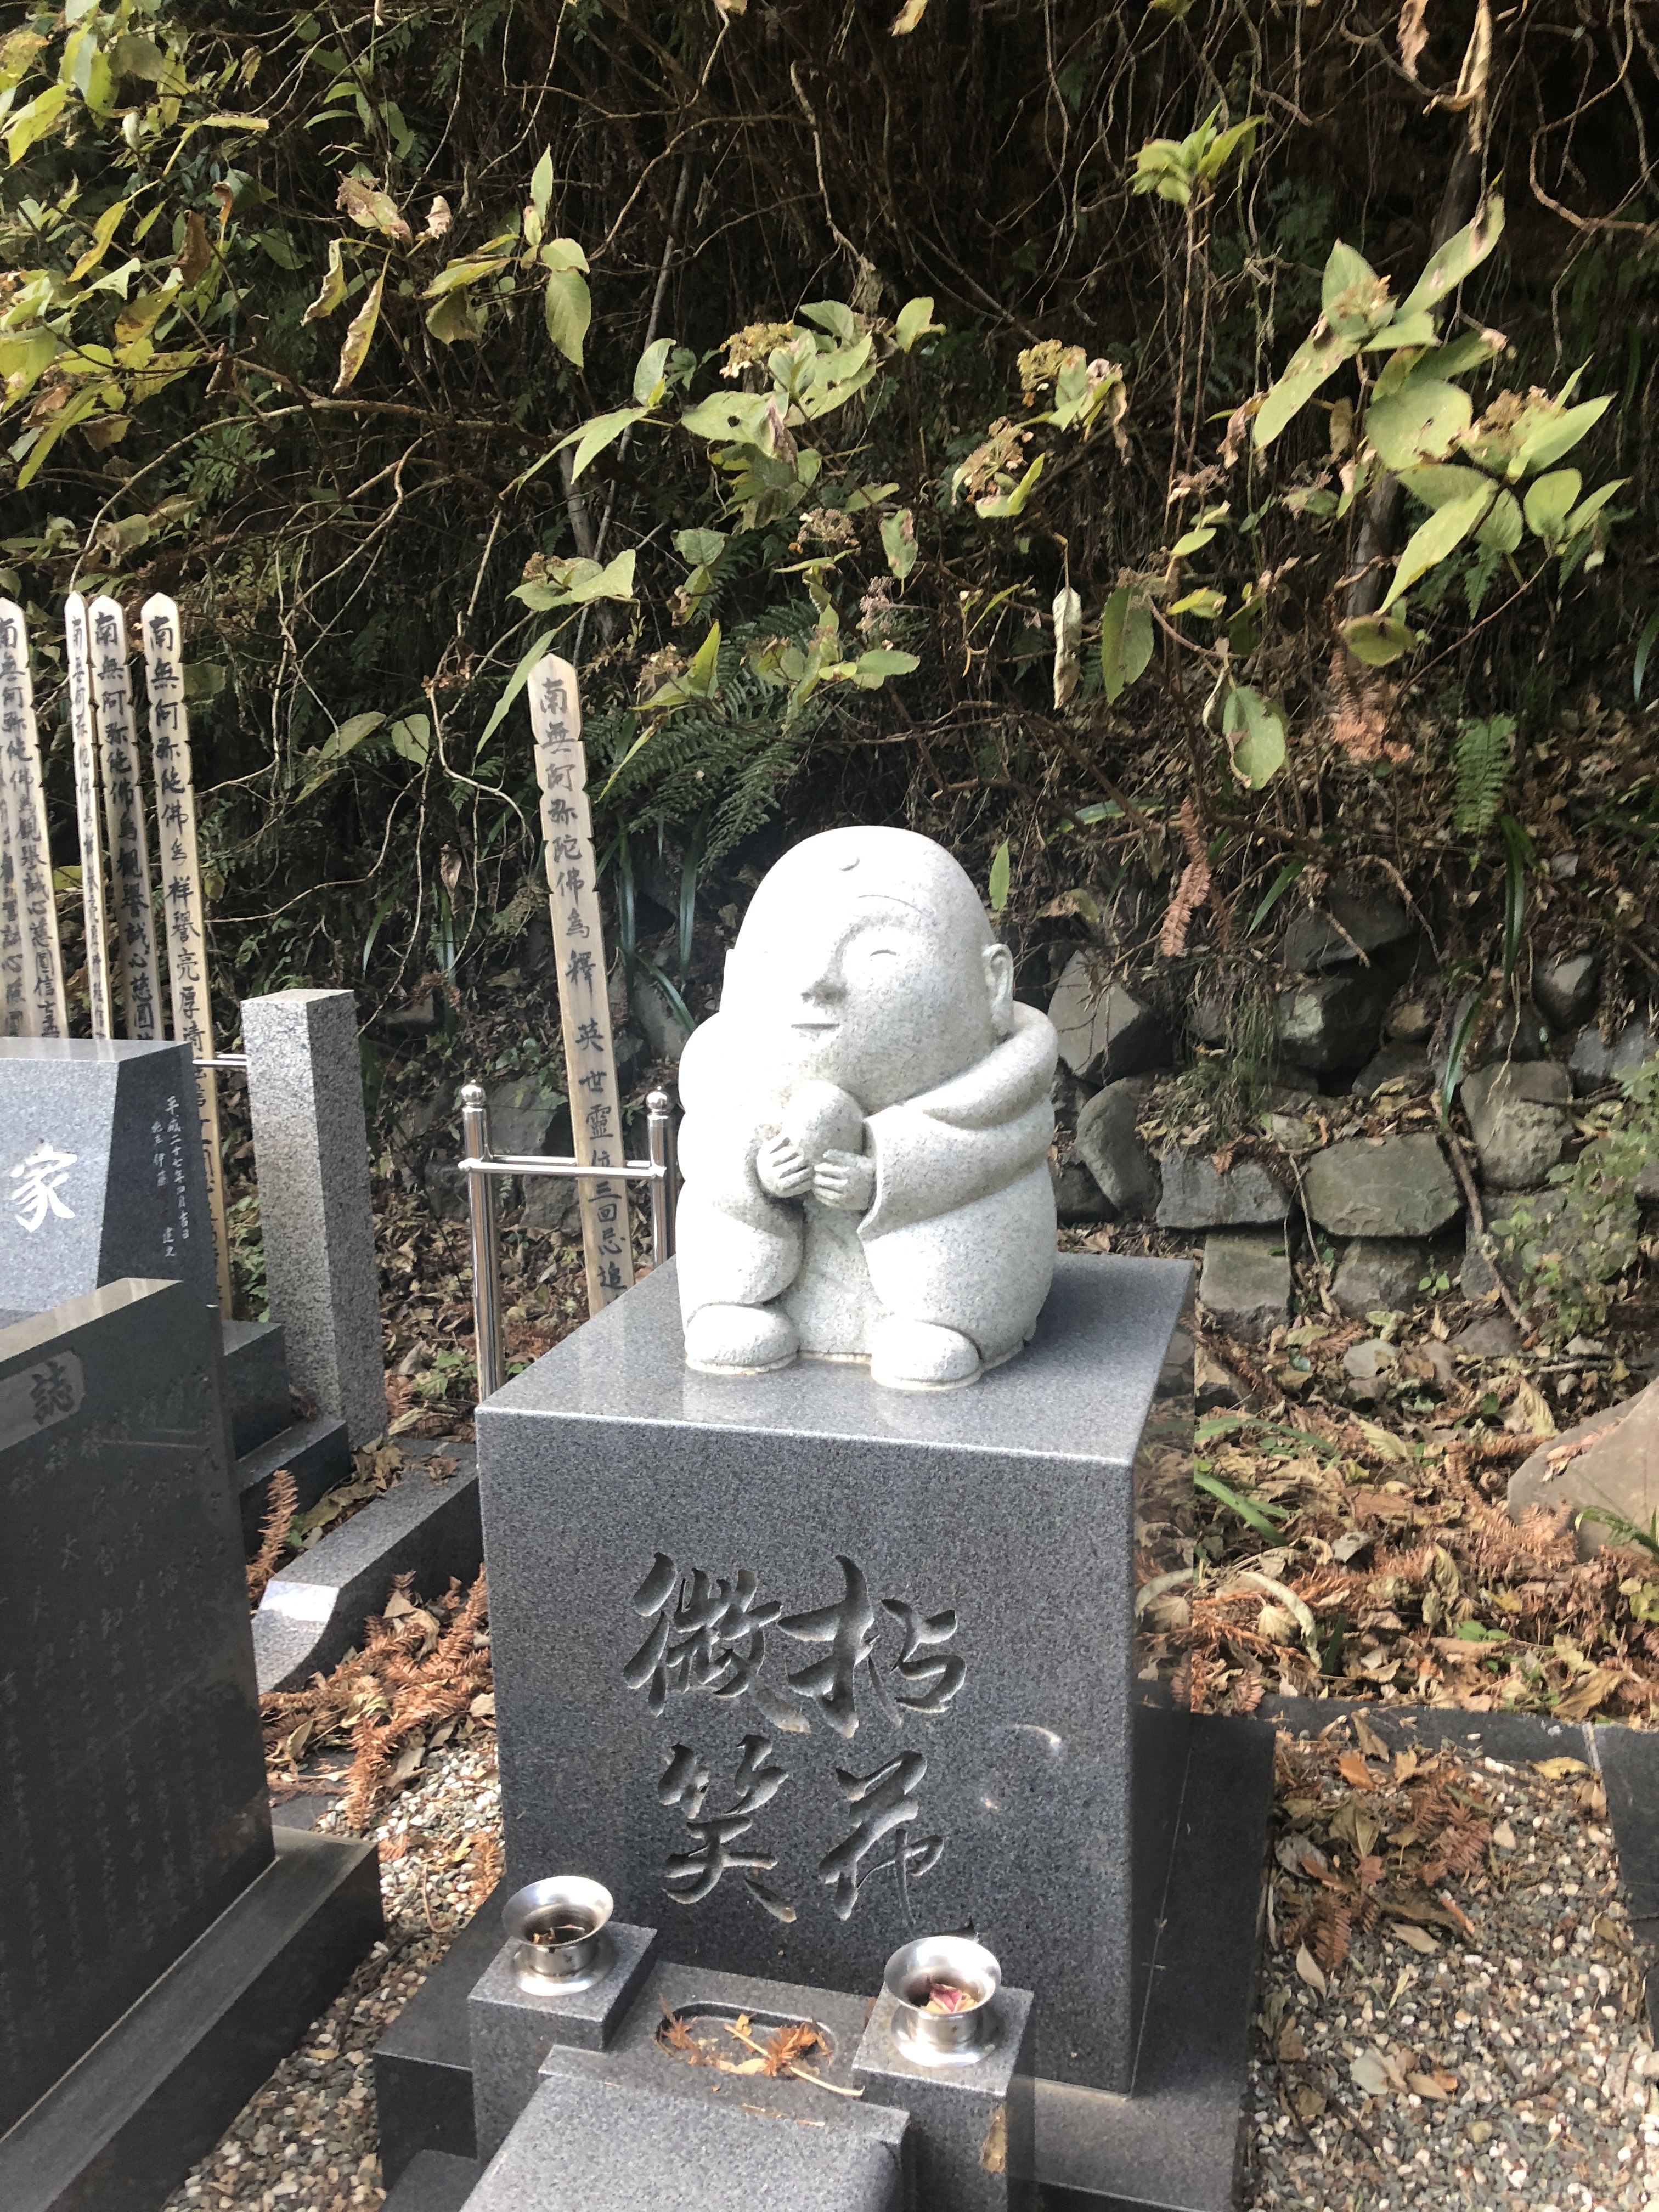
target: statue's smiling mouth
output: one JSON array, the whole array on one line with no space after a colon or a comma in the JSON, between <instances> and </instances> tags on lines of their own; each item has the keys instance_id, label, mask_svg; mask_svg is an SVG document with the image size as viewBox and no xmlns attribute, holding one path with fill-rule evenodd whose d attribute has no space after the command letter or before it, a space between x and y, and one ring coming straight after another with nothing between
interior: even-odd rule
<instances>
[{"instance_id":1,"label":"statue's smiling mouth","mask_svg":"<svg viewBox=\"0 0 1659 2212\"><path fill-rule=\"evenodd\" d=\"M791 1025L797 1030L809 1032L822 1032L839 1028L841 1024L837 1019L832 1018L798 1020Z\"/></svg>"}]
</instances>

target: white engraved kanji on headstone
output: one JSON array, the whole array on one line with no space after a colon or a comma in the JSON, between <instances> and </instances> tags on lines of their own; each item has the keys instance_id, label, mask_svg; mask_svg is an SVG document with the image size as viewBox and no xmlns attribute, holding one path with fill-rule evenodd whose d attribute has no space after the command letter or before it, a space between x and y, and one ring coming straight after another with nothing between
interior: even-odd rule
<instances>
[{"instance_id":1,"label":"white engraved kanji on headstone","mask_svg":"<svg viewBox=\"0 0 1659 2212\"><path fill-rule=\"evenodd\" d=\"M9 1171L8 1196L21 1227L31 1233L37 1231L52 1217L71 1221L76 1215L61 1194L78 1157L45 1140Z\"/></svg>"}]
</instances>

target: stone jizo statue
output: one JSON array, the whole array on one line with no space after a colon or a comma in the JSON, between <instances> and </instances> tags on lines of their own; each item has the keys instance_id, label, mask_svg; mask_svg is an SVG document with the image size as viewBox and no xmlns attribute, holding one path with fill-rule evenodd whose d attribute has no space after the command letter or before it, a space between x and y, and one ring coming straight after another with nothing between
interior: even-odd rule
<instances>
[{"instance_id":1,"label":"stone jizo statue","mask_svg":"<svg viewBox=\"0 0 1659 2212\"><path fill-rule=\"evenodd\" d=\"M1013 1001L1012 967L964 870L939 845L905 830L860 826L811 837L783 857L760 884L727 962L721 1011L692 1034L681 1062L683 1192L677 1241L687 1364L699 1371L743 1376L781 1368L799 1356L869 1364L876 1382L911 1390L962 1387L1018 1352L1032 1334L1053 1275L1056 1218L1048 1162L1057 1037L1047 1015Z\"/></svg>"}]
</instances>

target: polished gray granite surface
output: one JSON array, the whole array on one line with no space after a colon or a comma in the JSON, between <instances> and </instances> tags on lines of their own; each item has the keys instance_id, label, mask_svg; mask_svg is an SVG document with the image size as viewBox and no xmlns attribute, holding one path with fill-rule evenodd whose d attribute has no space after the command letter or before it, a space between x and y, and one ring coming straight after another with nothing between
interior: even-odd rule
<instances>
[{"instance_id":1,"label":"polished gray granite surface","mask_svg":"<svg viewBox=\"0 0 1659 2212\"><path fill-rule=\"evenodd\" d=\"M1191 1276L1183 1263L1063 1256L1033 1346L965 1391L911 1396L875 1388L861 1369L813 1364L748 1382L687 1375L671 1270L659 1271L490 1399L477 1418L509 1884L576 1870L605 1882L623 1919L658 1928L665 1960L873 1991L887 1955L911 1934L975 1928L1012 1982L1036 1991L1037 2070L1056 2078L1126 2087L1186 1751L1179 1682L1141 1680L1133 1600L1147 1564L1137 1460L1162 1388L1176 1389L1163 1452L1170 1486L1190 1492L1190 1346L1181 1321Z\"/></svg>"}]
</instances>

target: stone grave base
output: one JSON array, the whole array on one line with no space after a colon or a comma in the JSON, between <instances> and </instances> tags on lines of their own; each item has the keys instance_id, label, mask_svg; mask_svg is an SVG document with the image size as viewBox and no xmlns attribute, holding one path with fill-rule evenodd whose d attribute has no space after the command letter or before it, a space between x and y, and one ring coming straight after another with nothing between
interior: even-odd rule
<instances>
[{"instance_id":1,"label":"stone grave base","mask_svg":"<svg viewBox=\"0 0 1659 2212\"><path fill-rule=\"evenodd\" d=\"M1273 1751L1272 1732L1256 1723L1205 1716L1194 1721L1183 1803L1133 2093L1118 2095L1040 2080L1036 2084L1036 2169L1045 2212L1225 2212L1233 2204L1244 2119L1249 2026L1259 1940ZM380 2043L374 2061L384 2179L393 2187L384 2212L459 2212L480 2175L473 2125L467 1996L499 1949L501 1892L489 1899Z\"/></svg>"},{"instance_id":2,"label":"stone grave base","mask_svg":"<svg viewBox=\"0 0 1659 2212\"><path fill-rule=\"evenodd\" d=\"M276 1860L0 2142L0 2202L9 2212L146 2212L161 2203L335 1996L383 1928L374 1845L278 1829Z\"/></svg>"}]
</instances>

